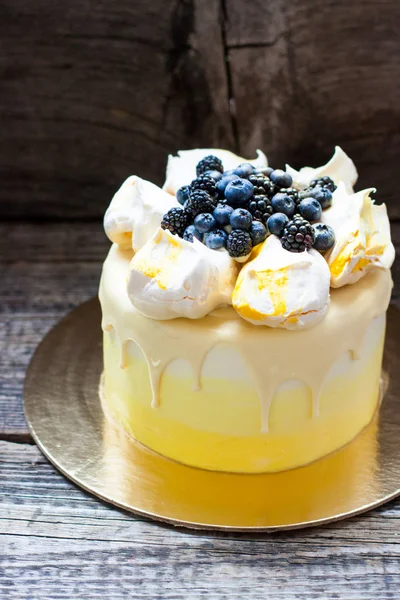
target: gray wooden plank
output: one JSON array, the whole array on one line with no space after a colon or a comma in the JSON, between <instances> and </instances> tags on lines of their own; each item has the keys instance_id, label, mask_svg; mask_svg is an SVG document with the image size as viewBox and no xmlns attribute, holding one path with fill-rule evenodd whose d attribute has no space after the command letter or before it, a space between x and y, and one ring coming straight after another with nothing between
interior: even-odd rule
<instances>
[{"instance_id":1,"label":"gray wooden plank","mask_svg":"<svg viewBox=\"0 0 400 600\"><path fill-rule=\"evenodd\" d=\"M213 534L205 532L191 532L160 525L109 507L75 487L59 475L34 446L0 442L1 471L0 502L0 533L3 545L2 574L0 581L0 596L17 600L31 599L52 600L57 599L144 598L184 600L207 597L212 600L247 598L269 598L291 600L331 599L366 600L395 600L400 584L400 503L394 502L365 516L321 528L271 534Z\"/></svg>"}]
</instances>

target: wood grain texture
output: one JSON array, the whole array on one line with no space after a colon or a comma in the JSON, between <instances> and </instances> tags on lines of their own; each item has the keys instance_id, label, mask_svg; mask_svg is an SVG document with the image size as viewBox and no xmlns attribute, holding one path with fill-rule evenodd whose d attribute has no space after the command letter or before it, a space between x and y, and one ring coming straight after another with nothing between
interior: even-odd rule
<instances>
[{"instance_id":1,"label":"wood grain texture","mask_svg":"<svg viewBox=\"0 0 400 600\"><path fill-rule=\"evenodd\" d=\"M191 600L205 598L212 600L233 600L243 597L256 600L263 598L294 600L330 599L354 600L396 600L400 584L400 503L395 502L361 517L315 529L273 534L208 534L204 532L190 532L149 522L109 507L75 487L58 474L34 446L0 442L1 472L0 501L0 530L3 554L0 582L0 597L12 600L117 599Z\"/></svg>"}]
</instances>

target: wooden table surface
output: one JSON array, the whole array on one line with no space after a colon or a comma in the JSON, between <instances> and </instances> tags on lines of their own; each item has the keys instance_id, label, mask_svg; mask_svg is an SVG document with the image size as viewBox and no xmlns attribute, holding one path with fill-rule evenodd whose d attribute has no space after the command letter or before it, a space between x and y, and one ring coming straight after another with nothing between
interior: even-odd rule
<instances>
[{"instance_id":1,"label":"wooden table surface","mask_svg":"<svg viewBox=\"0 0 400 600\"><path fill-rule=\"evenodd\" d=\"M25 370L36 346L50 328L68 311L96 293L100 270L108 245L99 222L42 224L6 223L0 226L0 313L0 523L1 531L0 598L6 600L117 599L121 598L150 599L233 599L243 597L257 599L338 599L398 600L400 596L400 499L365 515L327 526L294 532L267 534L216 534L181 530L151 522L108 506L71 484L50 465L33 443L23 416L22 393ZM400 307L400 287L395 287L393 301ZM394 270L395 281L400 283L400 264L399 260ZM400 226L393 224L394 239L400 240Z\"/></svg>"}]
</instances>

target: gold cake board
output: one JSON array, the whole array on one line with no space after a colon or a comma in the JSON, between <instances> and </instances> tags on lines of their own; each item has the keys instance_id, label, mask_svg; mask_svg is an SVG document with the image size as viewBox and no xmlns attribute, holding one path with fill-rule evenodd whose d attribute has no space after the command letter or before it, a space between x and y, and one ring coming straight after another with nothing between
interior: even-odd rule
<instances>
[{"instance_id":1,"label":"gold cake board","mask_svg":"<svg viewBox=\"0 0 400 600\"><path fill-rule=\"evenodd\" d=\"M96 298L80 306L54 327L38 347L27 372L24 395L26 418L35 441L46 457L66 476L84 489L114 505L143 516L184 527L238 531L259 531L297 528L326 523L361 513L386 502L400 494L400 375L399 362L400 330L400 312L393 308L389 309L384 361L384 381L383 402L380 413L352 443L327 457L305 467L274 474L234 474L206 471L186 466L167 459L147 449L127 436L103 416L98 393L102 364L101 312Z\"/></svg>"}]
</instances>

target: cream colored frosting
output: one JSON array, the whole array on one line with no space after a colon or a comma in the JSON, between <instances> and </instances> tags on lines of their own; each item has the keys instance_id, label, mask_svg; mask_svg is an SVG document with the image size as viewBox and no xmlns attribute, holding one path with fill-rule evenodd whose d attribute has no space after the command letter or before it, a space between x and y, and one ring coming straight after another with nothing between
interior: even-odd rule
<instances>
[{"instance_id":1,"label":"cream colored frosting","mask_svg":"<svg viewBox=\"0 0 400 600\"><path fill-rule=\"evenodd\" d=\"M132 260L129 269L127 287L128 295L132 303L142 314L155 319L170 319L181 317L196 319L201 318L219 306L230 303L237 275L237 268L235 262L225 250L217 251L211 250L196 239L192 243L159 228L154 235L136 254Z\"/></svg>"},{"instance_id":2,"label":"cream colored frosting","mask_svg":"<svg viewBox=\"0 0 400 600\"><path fill-rule=\"evenodd\" d=\"M337 185L341 180L345 185L348 192L353 192L353 187L357 180L358 174L355 165L348 155L337 145L335 151L332 157L325 165L316 168L308 167L303 167L298 171L286 164L286 171L293 177L293 186L299 189L309 186L312 180L325 176L329 176Z\"/></svg>"},{"instance_id":3,"label":"cream colored frosting","mask_svg":"<svg viewBox=\"0 0 400 600\"><path fill-rule=\"evenodd\" d=\"M374 188L363 190L355 194L348 194L342 182L333 195L332 207L322 212L322 222L332 227L335 231L336 241L327 258L331 276L331 286L336 287L354 283L372 269L379 268L390 269L395 257L395 250L391 241L389 221L385 204L377 206L369 196Z\"/></svg>"},{"instance_id":4,"label":"cream colored frosting","mask_svg":"<svg viewBox=\"0 0 400 600\"><path fill-rule=\"evenodd\" d=\"M312 326L321 321L326 313L329 303L329 291L330 273L327 263L320 253L314 250L296 253L285 250L276 236L271 235L262 245L257 255L244 266L239 275L233 295L233 305L241 317L256 325L265 325L290 329L299 329Z\"/></svg>"},{"instance_id":5,"label":"cream colored frosting","mask_svg":"<svg viewBox=\"0 0 400 600\"><path fill-rule=\"evenodd\" d=\"M219 158L222 162L225 171L233 169L243 162L249 162L255 166L263 167L268 165L267 156L260 150L256 149L257 158L248 160L244 158L240 157L229 151L220 149L194 149L192 150L179 150L177 156L169 155L168 160L166 174L166 180L162 188L171 194L175 194L180 187L190 184L196 177L196 166L198 162L208 155L213 155Z\"/></svg>"}]
</instances>

